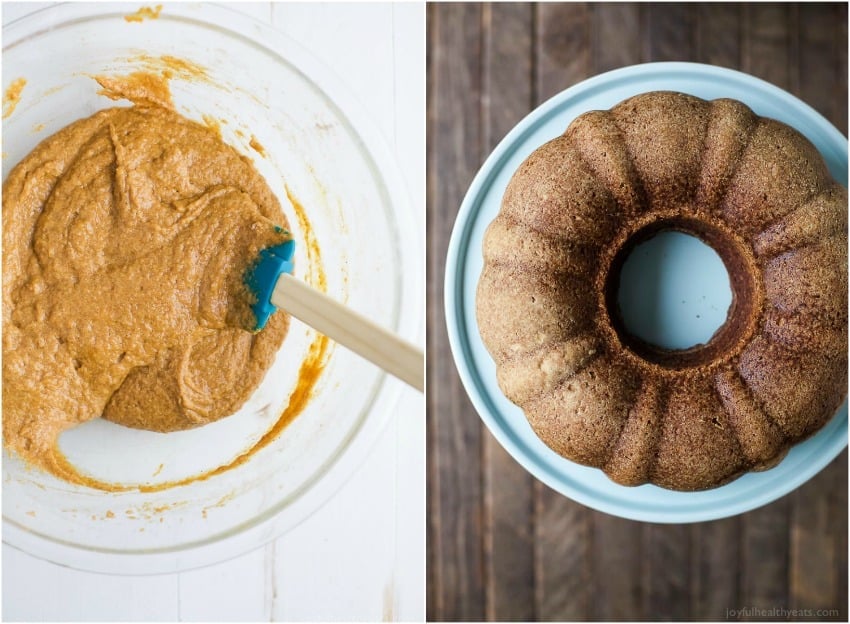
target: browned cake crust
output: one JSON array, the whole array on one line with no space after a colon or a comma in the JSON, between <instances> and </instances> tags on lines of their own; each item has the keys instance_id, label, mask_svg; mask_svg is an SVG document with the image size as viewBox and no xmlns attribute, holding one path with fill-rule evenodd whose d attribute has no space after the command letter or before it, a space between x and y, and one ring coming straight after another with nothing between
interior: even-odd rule
<instances>
[{"instance_id":1,"label":"browned cake crust","mask_svg":"<svg viewBox=\"0 0 850 624\"><path fill-rule=\"evenodd\" d=\"M820 154L806 138L782 122L756 116L745 104L727 99L708 101L675 92L653 92L632 97L608 111L592 111L577 118L561 136L540 147L518 168L505 192L500 213L487 230L483 244L484 266L477 291L477 319L482 340L497 364L498 384L507 397L523 409L535 433L556 452L573 461L602 468L611 479L626 486L650 482L674 490L698 490L718 486L744 473L775 465L792 445L818 431L835 413L847 390L847 191L832 179ZM619 270L630 249L660 230L679 230L702 239L719 253L729 273L734 297L727 320L707 344L680 351L666 350L643 342L625 332L616 304Z\"/></svg>"}]
</instances>

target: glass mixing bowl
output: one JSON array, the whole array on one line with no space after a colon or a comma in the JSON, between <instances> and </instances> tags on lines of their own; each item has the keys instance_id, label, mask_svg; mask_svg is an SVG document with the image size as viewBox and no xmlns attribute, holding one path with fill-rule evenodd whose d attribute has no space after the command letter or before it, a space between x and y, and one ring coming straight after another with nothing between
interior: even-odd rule
<instances>
[{"instance_id":1,"label":"glass mixing bowl","mask_svg":"<svg viewBox=\"0 0 850 624\"><path fill-rule=\"evenodd\" d=\"M175 71L170 85L177 110L189 118L219 126L224 140L252 159L280 199L297 241L296 274L314 283L323 269L329 294L412 340L421 321L421 231L416 228L396 163L367 117L329 71L282 34L230 9L216 6L169 4L158 18L137 23L124 20L131 7L118 4L55 5L16 21L3 28L3 89L22 76L27 81L16 109L3 123L3 176L44 138L75 120L117 104L99 95L92 75L163 69L171 56L198 66L204 71ZM176 571L226 559L269 541L306 517L332 494L368 452L391 412L402 386L346 350L331 348L307 406L273 441L252 453L247 461L208 478L156 491L109 492L70 484L28 466L4 451L3 517L4 541L33 555L76 568L115 573L146 573ZM318 340L312 330L294 320L280 353L260 387L237 414L196 430L164 434L128 429L97 419L62 435L59 446L79 471L96 479L124 485L163 485L230 465L274 427L298 383L299 369ZM292 198L303 206L306 219L299 220ZM321 257L308 252L316 241Z\"/></svg>"}]
</instances>

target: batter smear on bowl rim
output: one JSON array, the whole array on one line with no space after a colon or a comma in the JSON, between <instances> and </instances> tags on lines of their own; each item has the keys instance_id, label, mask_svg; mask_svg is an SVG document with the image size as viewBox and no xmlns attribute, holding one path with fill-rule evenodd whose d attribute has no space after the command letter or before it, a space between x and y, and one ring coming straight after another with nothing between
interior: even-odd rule
<instances>
[{"instance_id":1,"label":"batter smear on bowl rim","mask_svg":"<svg viewBox=\"0 0 850 624\"><path fill-rule=\"evenodd\" d=\"M130 99L135 106L105 110L71 124L41 143L11 171L3 186L3 444L26 460L62 477L79 481L56 446L59 434L99 415L121 425L161 432L183 430L212 422L236 412L261 382L288 330L288 316L276 313L261 333L248 332L254 321L243 277L260 250L291 238L279 202L250 160L223 142L217 132L175 113L166 81L155 75L141 73L122 78L98 77L108 97Z\"/></svg>"}]
</instances>

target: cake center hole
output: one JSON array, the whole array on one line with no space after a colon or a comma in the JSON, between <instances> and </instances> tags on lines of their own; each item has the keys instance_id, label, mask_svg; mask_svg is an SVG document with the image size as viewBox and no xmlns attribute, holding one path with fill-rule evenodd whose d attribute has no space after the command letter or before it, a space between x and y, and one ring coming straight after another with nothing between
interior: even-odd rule
<instances>
[{"instance_id":1,"label":"cake center hole","mask_svg":"<svg viewBox=\"0 0 850 624\"><path fill-rule=\"evenodd\" d=\"M726 320L732 300L732 292L728 273L721 257L710 247L694 236L674 231L663 231L633 248L621 268L617 301L625 331L644 341L667 350L681 350L707 343Z\"/></svg>"}]
</instances>

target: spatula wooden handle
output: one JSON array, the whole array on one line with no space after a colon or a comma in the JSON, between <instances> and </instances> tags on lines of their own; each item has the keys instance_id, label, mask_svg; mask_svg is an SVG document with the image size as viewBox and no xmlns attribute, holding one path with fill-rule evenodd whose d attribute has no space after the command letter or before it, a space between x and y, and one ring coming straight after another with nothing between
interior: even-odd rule
<instances>
[{"instance_id":1,"label":"spatula wooden handle","mask_svg":"<svg viewBox=\"0 0 850 624\"><path fill-rule=\"evenodd\" d=\"M271 296L271 303L333 340L351 350L420 391L424 391L424 354L420 349L314 288L286 273L281 273Z\"/></svg>"}]
</instances>

